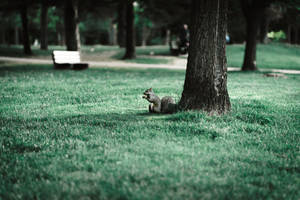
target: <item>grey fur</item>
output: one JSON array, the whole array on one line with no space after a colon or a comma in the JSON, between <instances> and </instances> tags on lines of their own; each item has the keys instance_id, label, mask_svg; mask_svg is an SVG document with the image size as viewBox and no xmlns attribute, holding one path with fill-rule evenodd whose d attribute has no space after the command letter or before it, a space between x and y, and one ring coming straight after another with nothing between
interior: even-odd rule
<instances>
[{"instance_id":1,"label":"grey fur","mask_svg":"<svg viewBox=\"0 0 300 200\"><path fill-rule=\"evenodd\" d=\"M154 113L172 113L176 111L177 107L177 106L173 98L169 96L166 96L161 99L153 92L152 88L148 88L144 93L143 98L150 102L149 108L149 112Z\"/></svg>"}]
</instances>

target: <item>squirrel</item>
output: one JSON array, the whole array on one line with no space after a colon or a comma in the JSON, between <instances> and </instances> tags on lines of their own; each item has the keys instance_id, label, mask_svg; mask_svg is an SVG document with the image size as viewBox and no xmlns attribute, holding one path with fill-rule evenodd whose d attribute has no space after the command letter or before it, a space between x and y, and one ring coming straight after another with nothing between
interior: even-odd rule
<instances>
[{"instance_id":1,"label":"squirrel","mask_svg":"<svg viewBox=\"0 0 300 200\"><path fill-rule=\"evenodd\" d=\"M143 98L150 102L149 108L149 112L152 113L172 113L176 111L177 110L177 106L173 98L169 96L166 96L161 99L154 93L152 88L150 88L144 91L146 92L142 93L145 94L141 97Z\"/></svg>"}]
</instances>

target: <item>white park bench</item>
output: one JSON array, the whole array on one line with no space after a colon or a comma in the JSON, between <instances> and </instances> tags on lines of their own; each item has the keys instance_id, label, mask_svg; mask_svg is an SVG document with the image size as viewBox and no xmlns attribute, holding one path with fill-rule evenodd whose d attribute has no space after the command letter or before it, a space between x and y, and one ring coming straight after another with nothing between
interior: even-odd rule
<instances>
[{"instance_id":1,"label":"white park bench","mask_svg":"<svg viewBox=\"0 0 300 200\"><path fill-rule=\"evenodd\" d=\"M79 51L60 51L56 50L52 52L52 57L55 69L69 69L80 70L88 68L88 63L82 63L80 59L80 55Z\"/></svg>"}]
</instances>

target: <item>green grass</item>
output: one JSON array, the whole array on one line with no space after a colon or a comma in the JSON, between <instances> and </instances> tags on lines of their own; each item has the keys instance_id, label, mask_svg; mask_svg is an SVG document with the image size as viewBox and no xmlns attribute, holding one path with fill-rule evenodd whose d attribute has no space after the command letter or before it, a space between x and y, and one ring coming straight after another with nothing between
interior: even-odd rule
<instances>
[{"instance_id":1,"label":"green grass","mask_svg":"<svg viewBox=\"0 0 300 200\"><path fill-rule=\"evenodd\" d=\"M0 81L1 87L0 110L0 199L160 199L299 199L300 173L299 147L300 113L300 76L290 75L286 78L266 78L260 73L252 73L232 72L228 74L228 85L233 111L224 116L209 116L201 112L181 112L171 115L149 114L147 110L148 103L141 97L144 90L152 86L159 96L170 95L178 100L181 94L185 71L116 69L90 69L83 71L65 71L53 70L51 66L0 64Z\"/></svg>"},{"instance_id":2,"label":"green grass","mask_svg":"<svg viewBox=\"0 0 300 200\"><path fill-rule=\"evenodd\" d=\"M258 68L271 69L289 69L300 70L300 46L294 46L286 44L276 43L272 43L270 44L258 44L257 49L257 64ZM226 51L227 55L228 67L241 67L243 62L244 54L244 45L238 44L233 45L228 45Z\"/></svg>"}]
</instances>

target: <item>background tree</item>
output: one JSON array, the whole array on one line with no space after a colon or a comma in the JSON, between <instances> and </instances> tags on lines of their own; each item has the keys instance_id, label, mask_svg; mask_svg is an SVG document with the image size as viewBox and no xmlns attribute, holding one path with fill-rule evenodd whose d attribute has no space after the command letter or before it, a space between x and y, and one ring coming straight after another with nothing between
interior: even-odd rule
<instances>
[{"instance_id":1,"label":"background tree","mask_svg":"<svg viewBox=\"0 0 300 200\"><path fill-rule=\"evenodd\" d=\"M262 20L265 15L267 7L270 5L270 1L252 0L240 0L242 7L243 12L246 20L246 44L244 58L242 69L244 71L253 70L257 70L256 61L256 51L257 37L260 25L261 23L262 25Z\"/></svg>"},{"instance_id":2,"label":"background tree","mask_svg":"<svg viewBox=\"0 0 300 200\"><path fill-rule=\"evenodd\" d=\"M29 31L29 27L30 21L28 20L29 16L29 8L31 8L35 11L36 10L35 5L36 5L38 1L34 0L18 0L12 1L6 0L2 0L0 3L0 8L1 10L5 10L5 12L17 13L19 14L21 19L22 39L23 48L24 54L29 55L33 54L32 53L31 48L31 44ZM18 41L18 32L15 32L15 42Z\"/></svg>"},{"instance_id":3,"label":"background tree","mask_svg":"<svg viewBox=\"0 0 300 200\"><path fill-rule=\"evenodd\" d=\"M1 26L0 33L0 44L14 44L18 45L21 40L20 38L21 34L20 33L22 25L21 24L21 18L19 12L13 12L9 10L7 11L8 10L4 11L0 11L0 19L1 17L0 26Z\"/></svg>"},{"instance_id":4,"label":"background tree","mask_svg":"<svg viewBox=\"0 0 300 200\"><path fill-rule=\"evenodd\" d=\"M42 0L41 3L41 10L40 27L40 44L41 42L40 48L43 50L47 50L48 48L48 15L48 5L47 0Z\"/></svg>"},{"instance_id":5,"label":"background tree","mask_svg":"<svg viewBox=\"0 0 300 200\"><path fill-rule=\"evenodd\" d=\"M74 51L78 51L76 50L80 49L80 38L78 24L79 19L78 18L78 0L65 0L64 11L64 19L65 31L65 35L67 50Z\"/></svg>"},{"instance_id":6,"label":"background tree","mask_svg":"<svg viewBox=\"0 0 300 200\"><path fill-rule=\"evenodd\" d=\"M136 57L135 50L135 38L134 19L134 14L133 1L131 0L127 0L126 9L126 51L124 56L123 59L131 59Z\"/></svg>"},{"instance_id":7,"label":"background tree","mask_svg":"<svg viewBox=\"0 0 300 200\"><path fill-rule=\"evenodd\" d=\"M244 16L242 11L240 2L235 0L229 0L228 5L229 6L228 13L228 25L227 23L228 29L227 27L228 34L230 37L230 43L242 43L245 41L246 35L246 24Z\"/></svg>"},{"instance_id":8,"label":"background tree","mask_svg":"<svg viewBox=\"0 0 300 200\"><path fill-rule=\"evenodd\" d=\"M275 20L280 20L278 19L282 18L283 13L282 10L283 10L281 5L273 3L267 8L263 14L261 22L259 29L259 39L260 43L266 44L268 42L268 38L267 35L269 31L270 23Z\"/></svg>"},{"instance_id":9,"label":"background tree","mask_svg":"<svg viewBox=\"0 0 300 200\"><path fill-rule=\"evenodd\" d=\"M28 25L28 3L29 2L25 1L21 4L20 11L22 23L22 28L23 42L24 52L26 55L30 55L32 54L30 42L29 36Z\"/></svg>"},{"instance_id":10,"label":"background tree","mask_svg":"<svg viewBox=\"0 0 300 200\"><path fill-rule=\"evenodd\" d=\"M185 81L182 96L179 105L182 109L189 110L203 110L212 113L222 114L230 110L230 102L227 90L227 72L225 50L225 43L227 16L227 0L213 0L209 1L201 0L193 0L192 5L191 38Z\"/></svg>"},{"instance_id":11,"label":"background tree","mask_svg":"<svg viewBox=\"0 0 300 200\"><path fill-rule=\"evenodd\" d=\"M153 24L151 20L144 14L144 8L138 3L136 3L134 7L135 14L135 18L134 22L136 29L135 27L136 37L136 46L146 46L148 42L148 38L149 38L153 30Z\"/></svg>"},{"instance_id":12,"label":"background tree","mask_svg":"<svg viewBox=\"0 0 300 200\"><path fill-rule=\"evenodd\" d=\"M300 44L300 4L299 6L295 5L288 5L288 3L285 7L285 11L283 15L283 18L281 22L282 24L285 28L287 42L291 44Z\"/></svg>"},{"instance_id":13,"label":"background tree","mask_svg":"<svg viewBox=\"0 0 300 200\"><path fill-rule=\"evenodd\" d=\"M143 11L141 14L141 16L151 21L151 33L150 37L152 40L148 43L153 44L157 43L153 40L159 41L160 39L160 44L168 44L171 35L177 35L179 31L183 24L189 24L190 20L190 14L191 0L184 0L186 1L178 0L170 0L166 1L156 0L139 0L139 4ZM161 39L164 38L164 40Z\"/></svg>"},{"instance_id":14,"label":"background tree","mask_svg":"<svg viewBox=\"0 0 300 200\"><path fill-rule=\"evenodd\" d=\"M126 31L126 1L122 0L119 0L118 3L117 19L118 25L118 29L117 37L118 45L121 47L125 47L125 42L126 44L125 38L126 34L125 29Z\"/></svg>"}]
</instances>

